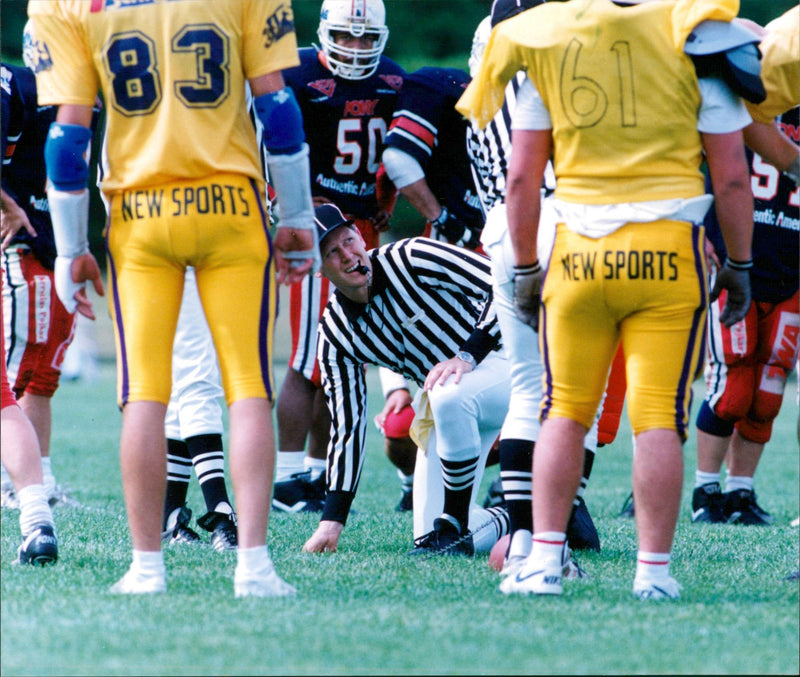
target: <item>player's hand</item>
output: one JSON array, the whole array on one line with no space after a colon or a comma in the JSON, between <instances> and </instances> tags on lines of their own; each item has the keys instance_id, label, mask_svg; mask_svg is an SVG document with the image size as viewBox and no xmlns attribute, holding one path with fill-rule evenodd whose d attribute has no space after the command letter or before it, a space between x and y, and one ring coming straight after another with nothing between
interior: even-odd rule
<instances>
[{"instance_id":1,"label":"player's hand","mask_svg":"<svg viewBox=\"0 0 800 677\"><path fill-rule=\"evenodd\" d=\"M377 427L384 433L384 425L387 418L392 413L396 415L400 413L406 407L411 405L413 400L408 390L404 388L399 388L391 392L387 397L383 410L377 415L374 420Z\"/></svg>"},{"instance_id":2,"label":"player's hand","mask_svg":"<svg viewBox=\"0 0 800 677\"><path fill-rule=\"evenodd\" d=\"M339 537L343 529L343 523L330 520L322 520L314 533L306 542L302 548L302 552L320 553L337 551Z\"/></svg>"},{"instance_id":3,"label":"player's hand","mask_svg":"<svg viewBox=\"0 0 800 677\"><path fill-rule=\"evenodd\" d=\"M36 231L31 224L27 214L15 201L4 193L4 196L0 213L0 251L4 251L18 232L22 229L26 230L33 238L37 236Z\"/></svg>"},{"instance_id":4,"label":"player's hand","mask_svg":"<svg viewBox=\"0 0 800 677\"><path fill-rule=\"evenodd\" d=\"M100 296L104 296L104 287L97 262L93 255L88 252L74 258L57 256L55 263L54 278L57 295L64 306L69 313L77 312L91 320L95 320L92 303L87 294L86 282L92 282L95 292Z\"/></svg>"},{"instance_id":5,"label":"player's hand","mask_svg":"<svg viewBox=\"0 0 800 677\"><path fill-rule=\"evenodd\" d=\"M390 226L391 212L383 209L380 209L371 219L373 227L377 232L384 232L388 230Z\"/></svg>"},{"instance_id":6,"label":"player's hand","mask_svg":"<svg viewBox=\"0 0 800 677\"><path fill-rule=\"evenodd\" d=\"M709 238L705 236L704 241L704 249L707 265L710 269L712 266L718 271L722 266L717 254L715 247Z\"/></svg>"},{"instance_id":7,"label":"player's hand","mask_svg":"<svg viewBox=\"0 0 800 677\"><path fill-rule=\"evenodd\" d=\"M752 267L752 262L740 263L728 260L717 274L714 286L710 294L710 301L714 303L720 295L722 290L726 289L726 301L720 316L720 321L725 327L730 327L743 319L748 312L751 302L750 271Z\"/></svg>"},{"instance_id":8,"label":"player's hand","mask_svg":"<svg viewBox=\"0 0 800 677\"><path fill-rule=\"evenodd\" d=\"M513 280L514 292L513 305L517 317L538 332L539 324L539 308L541 300L541 290L544 274L538 261L533 264L525 266L514 266L514 276Z\"/></svg>"},{"instance_id":9,"label":"player's hand","mask_svg":"<svg viewBox=\"0 0 800 677\"><path fill-rule=\"evenodd\" d=\"M278 227L273 241L277 270L277 280L279 284L292 284L303 279L305 275L312 271L320 260L319 251L314 232L309 229L295 229L284 227ZM293 258L287 257L288 252L295 253ZM297 256L297 253L307 254L307 256Z\"/></svg>"},{"instance_id":10,"label":"player's hand","mask_svg":"<svg viewBox=\"0 0 800 677\"><path fill-rule=\"evenodd\" d=\"M425 391L429 391L433 389L435 385L444 385L452 374L454 378L454 384L458 384L463 374L473 371L473 368L471 364L457 357L454 357L437 364L431 369L426 377L423 387Z\"/></svg>"}]
</instances>

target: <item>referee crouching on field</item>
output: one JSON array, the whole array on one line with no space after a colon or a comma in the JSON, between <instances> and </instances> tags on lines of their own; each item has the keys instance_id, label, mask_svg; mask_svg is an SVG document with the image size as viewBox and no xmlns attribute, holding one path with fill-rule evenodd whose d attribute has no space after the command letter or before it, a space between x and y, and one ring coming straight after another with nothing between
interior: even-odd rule
<instances>
[{"instance_id":1,"label":"referee crouching on field","mask_svg":"<svg viewBox=\"0 0 800 677\"><path fill-rule=\"evenodd\" d=\"M491 279L488 259L463 248L421 237L406 239L368 251L360 234L333 204L323 205L315 209L322 256L322 273L335 288L319 326L318 353L323 386L332 419L327 461L327 494L321 522L303 549L312 552L335 551L356 492L363 465L368 421L365 364L384 366L421 386L414 404L421 438L426 438L419 423L425 398L433 425L417 456L413 497L415 546L411 554L441 553L471 555L476 551L488 551L509 526L504 508L482 509L475 501L489 450L501 430L509 402L510 376L507 362L500 347L500 335L491 300Z\"/></svg>"}]
</instances>

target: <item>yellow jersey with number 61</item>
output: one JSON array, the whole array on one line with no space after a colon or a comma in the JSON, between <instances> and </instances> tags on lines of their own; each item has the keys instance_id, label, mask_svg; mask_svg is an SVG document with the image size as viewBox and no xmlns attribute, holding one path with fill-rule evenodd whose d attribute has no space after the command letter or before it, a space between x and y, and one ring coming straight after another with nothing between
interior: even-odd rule
<instances>
[{"instance_id":1,"label":"yellow jersey with number 61","mask_svg":"<svg viewBox=\"0 0 800 677\"><path fill-rule=\"evenodd\" d=\"M738 8L738 0L663 0L620 6L608 0L575 0L542 4L499 24L490 35L479 71L455 107L479 125L485 125L502 105L506 83L523 69L538 90L551 117L557 197L565 201L582 204L606 204L694 197L704 193L701 138L697 126L701 97L693 64L682 48L689 33L702 19L732 20Z\"/></svg>"},{"instance_id":2,"label":"yellow jersey with number 61","mask_svg":"<svg viewBox=\"0 0 800 677\"><path fill-rule=\"evenodd\" d=\"M102 155L102 188L106 193L229 172L250 176L263 187L264 181L253 127L245 101L247 80L299 64L291 2L285 0L51 0L30 2L27 9L33 26L36 60L35 66L40 104L93 105L99 90L105 99L106 137Z\"/></svg>"}]
</instances>

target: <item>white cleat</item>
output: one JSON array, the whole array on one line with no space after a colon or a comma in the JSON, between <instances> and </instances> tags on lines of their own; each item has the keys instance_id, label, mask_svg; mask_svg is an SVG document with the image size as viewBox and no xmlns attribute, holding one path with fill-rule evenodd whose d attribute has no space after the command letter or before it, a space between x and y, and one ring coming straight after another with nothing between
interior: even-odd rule
<instances>
[{"instance_id":1,"label":"white cleat","mask_svg":"<svg viewBox=\"0 0 800 677\"><path fill-rule=\"evenodd\" d=\"M675 599L679 598L682 587L673 577L668 577L664 580L653 581L649 580L634 580L633 589L633 596L641 600L652 600Z\"/></svg>"},{"instance_id":2,"label":"white cleat","mask_svg":"<svg viewBox=\"0 0 800 677\"><path fill-rule=\"evenodd\" d=\"M111 586L110 592L114 594L158 594L166 592L166 583L164 574L156 575L146 575L132 569L129 570L118 582Z\"/></svg>"},{"instance_id":3,"label":"white cleat","mask_svg":"<svg viewBox=\"0 0 800 677\"><path fill-rule=\"evenodd\" d=\"M234 578L234 592L236 598L251 597L278 597L295 595L297 591L294 587L279 577L273 566L256 575L244 576L236 572Z\"/></svg>"},{"instance_id":4,"label":"white cleat","mask_svg":"<svg viewBox=\"0 0 800 677\"><path fill-rule=\"evenodd\" d=\"M516 594L557 595L562 594L562 566L541 566L537 563L531 562L529 557L514 576L508 576L500 583L499 590L505 594Z\"/></svg>"},{"instance_id":5,"label":"white cleat","mask_svg":"<svg viewBox=\"0 0 800 677\"><path fill-rule=\"evenodd\" d=\"M500 577L505 578L511 576L515 576L523 567L527 559L527 557L523 555L517 555L515 556L510 556L504 560L504 564L500 572Z\"/></svg>"}]
</instances>

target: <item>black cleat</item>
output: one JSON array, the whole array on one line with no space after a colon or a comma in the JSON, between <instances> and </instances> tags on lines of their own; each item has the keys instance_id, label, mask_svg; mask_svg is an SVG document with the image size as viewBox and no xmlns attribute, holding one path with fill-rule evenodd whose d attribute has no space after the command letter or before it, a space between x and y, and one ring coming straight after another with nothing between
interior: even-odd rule
<instances>
[{"instance_id":1,"label":"black cleat","mask_svg":"<svg viewBox=\"0 0 800 677\"><path fill-rule=\"evenodd\" d=\"M412 556L427 555L453 555L474 556L474 547L471 532L462 533L449 519L443 517L434 519L432 531L414 540L414 549L407 553Z\"/></svg>"},{"instance_id":2,"label":"black cleat","mask_svg":"<svg viewBox=\"0 0 800 677\"><path fill-rule=\"evenodd\" d=\"M168 522L168 528L162 532L162 540L171 544L181 543L184 544L193 544L201 542L200 536L192 529L188 525L191 518L192 512L188 507L182 506L178 513L175 524L171 529Z\"/></svg>"},{"instance_id":3,"label":"black cleat","mask_svg":"<svg viewBox=\"0 0 800 677\"><path fill-rule=\"evenodd\" d=\"M222 513L213 511L207 513L198 519L198 525L205 530L211 533L211 545L218 552L222 552L230 550L236 550L238 546L237 523L235 513Z\"/></svg>"},{"instance_id":4,"label":"black cleat","mask_svg":"<svg viewBox=\"0 0 800 677\"><path fill-rule=\"evenodd\" d=\"M691 521L694 523L724 523L728 521L723 512L724 496L721 492L720 486L718 482L709 482L694 489L692 497L692 508Z\"/></svg>"},{"instance_id":5,"label":"black cleat","mask_svg":"<svg viewBox=\"0 0 800 677\"><path fill-rule=\"evenodd\" d=\"M588 550L600 552L600 545L599 536L590 514L583 498L577 497L578 504L573 506L572 511L567 526L566 534L569 545L572 550Z\"/></svg>"},{"instance_id":6,"label":"black cleat","mask_svg":"<svg viewBox=\"0 0 800 677\"><path fill-rule=\"evenodd\" d=\"M485 508L500 506L505 506L505 502L501 478L497 477L490 485L487 491L487 495L482 506Z\"/></svg>"},{"instance_id":7,"label":"black cleat","mask_svg":"<svg viewBox=\"0 0 800 677\"><path fill-rule=\"evenodd\" d=\"M281 512L295 513L306 512L322 512L324 506L326 490L325 474L323 473L315 480L311 480L311 469L291 475L289 480L274 483L272 506L274 510Z\"/></svg>"},{"instance_id":8,"label":"black cleat","mask_svg":"<svg viewBox=\"0 0 800 677\"><path fill-rule=\"evenodd\" d=\"M756 503L756 495L754 491L745 489L738 489L722 494L723 500L722 508L726 522L734 524L766 526L773 524L773 517Z\"/></svg>"},{"instance_id":9,"label":"black cleat","mask_svg":"<svg viewBox=\"0 0 800 677\"><path fill-rule=\"evenodd\" d=\"M58 542L53 527L43 524L35 527L25 538L18 550L18 563L39 566L54 564L58 558Z\"/></svg>"}]
</instances>

